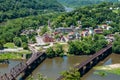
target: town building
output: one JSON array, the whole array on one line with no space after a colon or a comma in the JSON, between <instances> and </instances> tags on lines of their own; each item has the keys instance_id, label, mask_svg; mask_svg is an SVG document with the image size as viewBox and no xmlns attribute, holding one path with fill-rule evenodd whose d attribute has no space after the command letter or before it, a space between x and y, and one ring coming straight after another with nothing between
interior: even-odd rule
<instances>
[{"instance_id":1,"label":"town building","mask_svg":"<svg viewBox=\"0 0 120 80\"><path fill-rule=\"evenodd\" d=\"M94 33L97 34L102 34L103 33L103 29L97 28L99 29L94 29Z\"/></svg>"},{"instance_id":2,"label":"town building","mask_svg":"<svg viewBox=\"0 0 120 80\"><path fill-rule=\"evenodd\" d=\"M54 39L51 35L45 34L43 36L43 41L46 42L54 42Z\"/></svg>"},{"instance_id":3,"label":"town building","mask_svg":"<svg viewBox=\"0 0 120 80\"><path fill-rule=\"evenodd\" d=\"M65 33L69 33L75 31L71 28L66 28L60 27L58 28L57 29L56 27L55 32Z\"/></svg>"}]
</instances>

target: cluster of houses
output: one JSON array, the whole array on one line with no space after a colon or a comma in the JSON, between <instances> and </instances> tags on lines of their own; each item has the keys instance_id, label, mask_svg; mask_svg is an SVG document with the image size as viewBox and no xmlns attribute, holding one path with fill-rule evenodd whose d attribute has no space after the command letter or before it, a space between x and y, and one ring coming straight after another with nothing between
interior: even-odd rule
<instances>
[{"instance_id":1,"label":"cluster of houses","mask_svg":"<svg viewBox=\"0 0 120 80\"><path fill-rule=\"evenodd\" d=\"M53 30L50 28L51 33L45 33L45 34L41 36L41 40L37 40L40 41L41 41L45 43L58 42L67 42L71 40L80 39L82 38L80 37L84 37L92 35L93 36L95 34L103 34L104 30L108 30L112 29L112 27L108 25L110 22L112 21L108 21L105 23L109 23L107 24L106 24L99 25L94 29L91 27L87 27L89 28L82 29L82 25L78 26L80 27L75 27L73 26L65 28L63 27L56 28ZM105 36L105 38L108 42L112 42L114 39L114 35L110 34L110 35ZM31 29L29 30L27 30L23 31L21 35L34 33L37 32Z\"/></svg>"},{"instance_id":2,"label":"cluster of houses","mask_svg":"<svg viewBox=\"0 0 120 80\"><path fill-rule=\"evenodd\" d=\"M103 34L104 29L105 30L109 30L113 28L112 27L107 25L108 24L104 24L102 25L101 25L94 29L91 27L84 29L82 29L82 26L78 27L69 27L65 28L63 27L55 28L55 29L51 34L47 34L47 33L42 36L43 40L43 41L47 43L48 42L68 42L70 40L81 39L81 37L84 37L96 34ZM111 35L108 35L105 37L109 43L110 42L113 41L114 38L113 35L109 34ZM55 37L56 36L58 37Z\"/></svg>"},{"instance_id":3,"label":"cluster of houses","mask_svg":"<svg viewBox=\"0 0 120 80\"><path fill-rule=\"evenodd\" d=\"M49 27L50 31L51 32L47 32L41 36L39 34L40 30L34 31L36 30L29 29L31 30L25 30L20 34L22 35L26 35L34 33L38 33L38 35L36 37L36 43L28 43L30 44L29 47L32 47L32 50L40 50L40 47L42 51L44 51L48 48L52 46L53 46L54 43L59 42L63 44L63 42L66 43L71 40L76 40L80 39L79 40L83 37L92 36L94 36L94 34L103 34L104 32L104 30L108 30L108 31L112 29L111 25L110 27L109 24L101 24L103 25L99 25L94 29L91 27L90 27L83 29L81 24L79 27L72 27L74 26L70 27L66 27L68 28L63 27L55 28L54 30ZM110 42L109 43L113 42L114 38L114 34L110 34L106 36L105 37L106 41ZM106 22L108 23L112 22L110 21Z\"/></svg>"}]
</instances>

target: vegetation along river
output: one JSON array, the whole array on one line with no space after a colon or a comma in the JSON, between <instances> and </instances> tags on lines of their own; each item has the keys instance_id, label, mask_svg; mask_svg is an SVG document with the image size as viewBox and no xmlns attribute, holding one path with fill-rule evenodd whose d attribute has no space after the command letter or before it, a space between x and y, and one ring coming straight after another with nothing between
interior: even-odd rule
<instances>
[{"instance_id":1,"label":"vegetation along river","mask_svg":"<svg viewBox=\"0 0 120 80\"><path fill-rule=\"evenodd\" d=\"M75 64L80 63L84 61L90 57L91 56L68 56L70 57L65 56L62 58L59 57L51 59L47 59L42 63L33 71L32 75L34 76L38 73L40 73L46 76L48 76L46 77L50 80L54 80L58 77L59 77L61 72L65 70L68 70L69 68L74 66ZM119 80L119 75L111 74L109 73L105 76L101 76L94 73L98 71L97 70L91 69L87 74L82 77L82 80ZM109 56L104 60L100 62L97 66L113 64L117 64L120 63L120 55L118 54L112 54ZM10 72L8 71L17 64L23 60L9 60L10 63L7 65L0 65L0 74L2 74L6 72Z\"/></svg>"}]
</instances>

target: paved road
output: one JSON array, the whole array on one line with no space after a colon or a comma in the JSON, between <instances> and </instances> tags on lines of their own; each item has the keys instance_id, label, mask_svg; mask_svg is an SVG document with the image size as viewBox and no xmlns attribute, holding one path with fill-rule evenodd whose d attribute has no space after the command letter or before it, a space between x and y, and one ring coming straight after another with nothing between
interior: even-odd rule
<instances>
[{"instance_id":1,"label":"paved road","mask_svg":"<svg viewBox=\"0 0 120 80\"><path fill-rule=\"evenodd\" d=\"M0 53L9 52L20 52L20 51L24 49L22 48L12 49L8 48L10 49L6 49L0 50Z\"/></svg>"},{"instance_id":2,"label":"paved road","mask_svg":"<svg viewBox=\"0 0 120 80\"><path fill-rule=\"evenodd\" d=\"M36 40L38 45L45 45L45 44L41 36L36 36Z\"/></svg>"},{"instance_id":3,"label":"paved road","mask_svg":"<svg viewBox=\"0 0 120 80\"><path fill-rule=\"evenodd\" d=\"M46 49L53 46L53 43L51 41L50 45L42 47L45 49Z\"/></svg>"}]
</instances>

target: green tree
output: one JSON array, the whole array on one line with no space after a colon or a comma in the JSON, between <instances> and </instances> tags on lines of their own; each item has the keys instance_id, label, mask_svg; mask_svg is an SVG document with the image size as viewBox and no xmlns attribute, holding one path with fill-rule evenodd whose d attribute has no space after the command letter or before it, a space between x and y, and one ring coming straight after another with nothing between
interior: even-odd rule
<instances>
[{"instance_id":1,"label":"green tree","mask_svg":"<svg viewBox=\"0 0 120 80\"><path fill-rule=\"evenodd\" d=\"M48 27L46 26L42 28L41 31L41 35L45 34L48 30Z\"/></svg>"},{"instance_id":2,"label":"green tree","mask_svg":"<svg viewBox=\"0 0 120 80\"><path fill-rule=\"evenodd\" d=\"M20 38L19 37L15 37L14 39L13 37L13 41L16 46L21 47L22 43Z\"/></svg>"},{"instance_id":3,"label":"green tree","mask_svg":"<svg viewBox=\"0 0 120 80\"><path fill-rule=\"evenodd\" d=\"M115 53L119 53L120 55L120 36L119 35L115 35L115 41L113 42L113 46L112 46L114 54Z\"/></svg>"},{"instance_id":4,"label":"green tree","mask_svg":"<svg viewBox=\"0 0 120 80\"><path fill-rule=\"evenodd\" d=\"M23 49L28 49L28 44L24 42L22 44Z\"/></svg>"},{"instance_id":5,"label":"green tree","mask_svg":"<svg viewBox=\"0 0 120 80\"><path fill-rule=\"evenodd\" d=\"M91 36L83 38L81 41L77 40L78 41L73 41L69 42L69 46L68 53L71 54L80 55L81 54L85 54L90 55L88 54L93 54L97 51L105 47L106 47L107 43L107 42L104 37L103 35L95 35L94 38L94 40Z\"/></svg>"},{"instance_id":6,"label":"green tree","mask_svg":"<svg viewBox=\"0 0 120 80\"><path fill-rule=\"evenodd\" d=\"M4 44L3 41L0 40L0 49L3 49L4 45L2 44Z\"/></svg>"},{"instance_id":7,"label":"green tree","mask_svg":"<svg viewBox=\"0 0 120 80\"><path fill-rule=\"evenodd\" d=\"M72 41L69 42L69 46L68 53L71 54L75 54L76 52L77 47L76 46Z\"/></svg>"},{"instance_id":8,"label":"green tree","mask_svg":"<svg viewBox=\"0 0 120 80\"><path fill-rule=\"evenodd\" d=\"M23 42L28 43L28 41L27 36L23 35L20 36L20 37L22 41Z\"/></svg>"},{"instance_id":9,"label":"green tree","mask_svg":"<svg viewBox=\"0 0 120 80\"><path fill-rule=\"evenodd\" d=\"M47 57L51 58L55 57L55 52L52 47L48 48L46 51Z\"/></svg>"},{"instance_id":10,"label":"green tree","mask_svg":"<svg viewBox=\"0 0 120 80\"><path fill-rule=\"evenodd\" d=\"M103 32L103 36L104 34L105 36L111 34L112 34L112 30L106 30Z\"/></svg>"},{"instance_id":11,"label":"green tree","mask_svg":"<svg viewBox=\"0 0 120 80\"><path fill-rule=\"evenodd\" d=\"M69 71L62 72L62 76L64 76L64 79L62 80L80 80L80 72L77 71L79 70L77 70L73 68L74 69L70 69Z\"/></svg>"},{"instance_id":12,"label":"green tree","mask_svg":"<svg viewBox=\"0 0 120 80\"><path fill-rule=\"evenodd\" d=\"M59 44L57 44L56 47L55 52L56 56L62 56L64 53L63 46Z\"/></svg>"}]
</instances>

